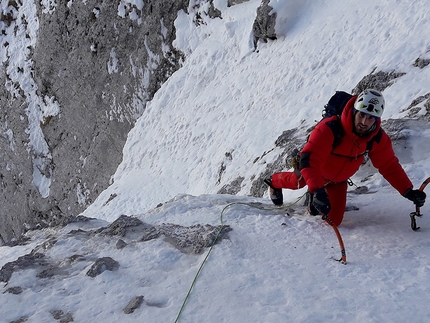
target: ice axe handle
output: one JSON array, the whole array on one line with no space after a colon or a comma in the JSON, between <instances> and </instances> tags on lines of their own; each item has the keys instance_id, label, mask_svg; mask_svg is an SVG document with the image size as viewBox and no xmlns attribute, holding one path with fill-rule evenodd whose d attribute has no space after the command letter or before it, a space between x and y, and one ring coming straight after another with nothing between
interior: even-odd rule
<instances>
[{"instance_id":1,"label":"ice axe handle","mask_svg":"<svg viewBox=\"0 0 430 323\"><path fill-rule=\"evenodd\" d=\"M420 227L418 227L417 228L415 216L421 217L422 215L420 212L420 207L416 206L416 210L417 211L410 213L411 223L411 227L413 231L416 231L420 229ZM424 191L425 188L430 181L430 177L429 177L422 183L419 189L420 191Z\"/></svg>"}]
</instances>

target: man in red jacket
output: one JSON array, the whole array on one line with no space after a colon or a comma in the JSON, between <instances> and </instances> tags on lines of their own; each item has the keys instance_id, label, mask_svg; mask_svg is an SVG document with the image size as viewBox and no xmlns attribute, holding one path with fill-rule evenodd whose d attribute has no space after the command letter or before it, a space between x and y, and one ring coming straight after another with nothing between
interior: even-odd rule
<instances>
[{"instance_id":1,"label":"man in red jacket","mask_svg":"<svg viewBox=\"0 0 430 323\"><path fill-rule=\"evenodd\" d=\"M347 181L359 168L362 164L366 154L383 177L403 196L412 201L419 207L424 206L426 195L423 191L413 189L413 185L400 164L393 150L391 139L381 127L381 118L385 105L385 101L381 93L373 89L367 89L358 95L351 98L346 105L339 120L337 116L324 119L314 128L300 154L300 172L282 172L273 174L266 182L270 187L270 197L275 205L283 205L282 188L294 189L303 188L306 184L311 195L309 210L312 215L327 215L332 224L337 226L342 222L346 204L347 186ZM369 140L373 143L371 149L367 152Z\"/></svg>"}]
</instances>

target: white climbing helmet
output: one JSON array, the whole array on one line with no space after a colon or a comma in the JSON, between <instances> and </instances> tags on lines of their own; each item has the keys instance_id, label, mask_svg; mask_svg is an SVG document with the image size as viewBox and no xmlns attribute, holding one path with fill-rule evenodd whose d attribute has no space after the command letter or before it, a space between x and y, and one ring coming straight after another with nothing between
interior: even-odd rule
<instances>
[{"instance_id":1,"label":"white climbing helmet","mask_svg":"<svg viewBox=\"0 0 430 323\"><path fill-rule=\"evenodd\" d=\"M371 115L375 117L380 118L383 112L385 105L385 101L383 95L378 91L374 89L367 89L359 94L354 104L355 110Z\"/></svg>"}]
</instances>

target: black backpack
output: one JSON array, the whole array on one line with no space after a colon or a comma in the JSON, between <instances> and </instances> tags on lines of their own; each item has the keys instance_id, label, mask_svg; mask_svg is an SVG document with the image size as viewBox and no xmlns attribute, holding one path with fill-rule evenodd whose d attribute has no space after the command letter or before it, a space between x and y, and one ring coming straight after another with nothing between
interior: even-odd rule
<instances>
[{"instance_id":1,"label":"black backpack","mask_svg":"<svg viewBox=\"0 0 430 323\"><path fill-rule=\"evenodd\" d=\"M322 117L325 118L333 116L338 116L340 117L344 108L347 103L353 96L353 95L343 91L336 91L336 93L330 98L328 102L324 107L323 114L322 112Z\"/></svg>"}]
</instances>

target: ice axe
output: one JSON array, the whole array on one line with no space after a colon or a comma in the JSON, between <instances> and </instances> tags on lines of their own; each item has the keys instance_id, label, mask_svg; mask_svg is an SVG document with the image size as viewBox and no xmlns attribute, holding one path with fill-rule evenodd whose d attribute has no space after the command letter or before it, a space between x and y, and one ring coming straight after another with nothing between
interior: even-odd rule
<instances>
[{"instance_id":1,"label":"ice axe","mask_svg":"<svg viewBox=\"0 0 430 323\"><path fill-rule=\"evenodd\" d=\"M338 259L335 259L345 265L347 264L346 257L346 251L344 245L343 240L337 227L332 221L327 214L326 214L322 216L322 219L326 221L333 229L338 239L339 244L341 251L341 258L337 260Z\"/></svg>"},{"instance_id":2,"label":"ice axe","mask_svg":"<svg viewBox=\"0 0 430 323\"><path fill-rule=\"evenodd\" d=\"M412 230L416 231L420 229L420 227L417 227L416 220L415 216L421 217L423 214L420 213L420 207L418 206L416 206L416 211L411 213L410 214L411 222L411 226ZM420 191L424 191L425 188L430 181L430 177L429 177L422 183L419 189Z\"/></svg>"}]
</instances>

